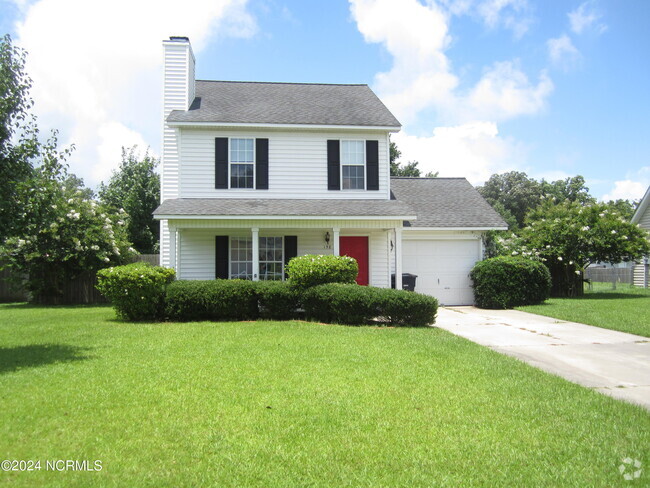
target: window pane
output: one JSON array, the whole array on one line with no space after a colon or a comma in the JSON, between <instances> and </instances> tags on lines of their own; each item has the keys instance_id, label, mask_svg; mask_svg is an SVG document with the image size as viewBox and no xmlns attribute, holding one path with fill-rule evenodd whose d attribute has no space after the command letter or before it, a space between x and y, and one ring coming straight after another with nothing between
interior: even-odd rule
<instances>
[{"instance_id":1,"label":"window pane","mask_svg":"<svg viewBox=\"0 0 650 488\"><path fill-rule=\"evenodd\" d=\"M364 189L365 178L364 176L365 172L363 166L342 166L343 178L343 189Z\"/></svg>"},{"instance_id":2,"label":"window pane","mask_svg":"<svg viewBox=\"0 0 650 488\"><path fill-rule=\"evenodd\" d=\"M346 164L365 165L365 145L364 141L341 141L341 164Z\"/></svg>"},{"instance_id":3,"label":"window pane","mask_svg":"<svg viewBox=\"0 0 650 488\"><path fill-rule=\"evenodd\" d=\"M253 180L254 164L231 164L231 188L253 188Z\"/></svg>"},{"instance_id":4,"label":"window pane","mask_svg":"<svg viewBox=\"0 0 650 488\"><path fill-rule=\"evenodd\" d=\"M260 237L260 251L259 255L260 263L260 280L283 280L283 260L282 249L283 237Z\"/></svg>"}]
</instances>

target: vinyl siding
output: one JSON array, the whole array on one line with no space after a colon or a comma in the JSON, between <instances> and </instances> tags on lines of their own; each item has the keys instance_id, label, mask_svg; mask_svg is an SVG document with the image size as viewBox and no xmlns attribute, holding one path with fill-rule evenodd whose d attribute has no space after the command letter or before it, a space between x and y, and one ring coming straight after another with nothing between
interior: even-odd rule
<instances>
[{"instance_id":1,"label":"vinyl siding","mask_svg":"<svg viewBox=\"0 0 650 488\"><path fill-rule=\"evenodd\" d=\"M163 130L161 174L161 200L179 197L179 162L181 157L179 145L179 131L168 127L165 121L171 110L186 110L189 106L194 97L194 57L188 43L165 41L163 44L164 54L163 85L163 114L162 126ZM162 221L161 226L161 265L169 266L169 234L167 222Z\"/></svg>"},{"instance_id":2,"label":"vinyl siding","mask_svg":"<svg viewBox=\"0 0 650 488\"><path fill-rule=\"evenodd\" d=\"M641 260L635 264L633 275L633 282L635 286L644 287L649 286L650 278L648 275L650 272L645 260ZM648 206L639 220L638 224L642 228L650 231L650 206ZM650 259L650 256L646 257Z\"/></svg>"},{"instance_id":3,"label":"vinyl siding","mask_svg":"<svg viewBox=\"0 0 650 488\"><path fill-rule=\"evenodd\" d=\"M182 163L180 178L180 198L294 198L298 199L311 198L389 199L389 172L387 139L384 131L340 132L292 131L216 130L182 129L181 145ZM269 190L215 190L214 185L215 175L214 162L215 137L236 137L269 138ZM379 191L355 190L327 191L327 139L329 139L379 140Z\"/></svg>"},{"instance_id":4,"label":"vinyl siding","mask_svg":"<svg viewBox=\"0 0 650 488\"><path fill-rule=\"evenodd\" d=\"M180 259L178 265L178 278L194 280L202 279L210 280L215 278L215 235L242 236L250 236L250 231L246 229L234 229L180 229ZM385 231L340 233L343 235L369 235L370 281L372 286L389 287L389 282L387 278L388 263L386 246L387 240ZM298 255L313 254L332 254L333 250L325 248L324 234L329 229L260 229L259 237L294 235L298 236Z\"/></svg>"}]
</instances>

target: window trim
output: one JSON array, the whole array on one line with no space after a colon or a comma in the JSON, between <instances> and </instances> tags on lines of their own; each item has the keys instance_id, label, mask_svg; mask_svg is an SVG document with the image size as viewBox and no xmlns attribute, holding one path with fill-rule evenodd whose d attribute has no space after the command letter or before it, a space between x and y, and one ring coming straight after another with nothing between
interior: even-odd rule
<instances>
[{"instance_id":1,"label":"window trim","mask_svg":"<svg viewBox=\"0 0 650 488\"><path fill-rule=\"evenodd\" d=\"M267 236L259 236L259 239L266 238L264 239L276 238L280 237L281 241L281 247L282 255L280 261L268 261L259 259L258 261L260 268L258 275L260 281L285 281L284 265L285 255L285 236L283 235L279 236L275 235L275 236L271 235ZM280 280L262 280L261 266L263 262L266 263L280 263L282 271L280 274L281 278ZM261 251L261 246L259 246L259 250Z\"/></svg>"},{"instance_id":2,"label":"window trim","mask_svg":"<svg viewBox=\"0 0 650 488\"><path fill-rule=\"evenodd\" d=\"M367 168L366 139L340 139L339 142L340 187L341 191L367 191ZM359 166L363 167L363 188L344 188L344 181L343 170L344 166ZM363 154L363 164L355 163L344 163L343 154L343 150L344 142L356 142L361 143Z\"/></svg>"},{"instance_id":3,"label":"window trim","mask_svg":"<svg viewBox=\"0 0 650 488\"><path fill-rule=\"evenodd\" d=\"M248 191L255 190L257 182L256 179L257 159L256 148L256 137L228 136L228 190L241 190ZM233 164L250 164L252 163L233 163L231 159L232 143L233 140L253 140L253 163L252 161L253 171L253 180L252 187L247 188L232 187L231 170Z\"/></svg>"},{"instance_id":4,"label":"window trim","mask_svg":"<svg viewBox=\"0 0 650 488\"><path fill-rule=\"evenodd\" d=\"M239 250L239 247L235 248L233 244L234 240L248 240L250 244L251 254L253 249L252 236L232 235L229 238L228 268L228 280L237 279L243 279L238 276L233 276L233 269L232 267L234 263L244 263L246 264L250 262L252 267L253 259L247 261L234 260L232 254L235 249ZM254 270L251 270L250 278L243 278L252 280L254 274Z\"/></svg>"},{"instance_id":5,"label":"window trim","mask_svg":"<svg viewBox=\"0 0 650 488\"><path fill-rule=\"evenodd\" d=\"M234 249L239 249L239 247L235 248L233 241L243 239L249 241L251 246L251 252L253 248L252 236L238 235L229 235L228 266L228 279L243 279L238 276L233 276L232 267L233 263L250 263L252 267L253 259L246 261L234 260L232 253ZM261 236L258 236L258 252L262 250L259 240L271 238L281 238L282 254L281 261L269 261L258 259L258 264L261 268L261 263L279 263L283 271L280 273L281 279L279 280L262 280L260 268L257 270L257 274L259 281L285 281L284 265L286 248L285 241L285 235L265 235ZM253 269L249 278L243 278L252 280L256 270Z\"/></svg>"}]
</instances>

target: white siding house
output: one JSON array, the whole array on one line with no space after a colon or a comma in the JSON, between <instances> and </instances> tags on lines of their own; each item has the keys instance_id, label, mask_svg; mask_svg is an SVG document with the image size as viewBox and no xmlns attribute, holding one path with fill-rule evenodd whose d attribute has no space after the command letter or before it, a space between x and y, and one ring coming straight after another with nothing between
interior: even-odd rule
<instances>
[{"instance_id":1,"label":"white siding house","mask_svg":"<svg viewBox=\"0 0 650 488\"><path fill-rule=\"evenodd\" d=\"M650 186L646 192L633 217L631 222L638 225L642 228L650 231ZM633 282L635 286L648 288L650 285L650 268L649 264L650 256L645 256L643 259L635 264L633 274Z\"/></svg>"},{"instance_id":2,"label":"white siding house","mask_svg":"<svg viewBox=\"0 0 650 488\"><path fill-rule=\"evenodd\" d=\"M415 290L435 295L445 304L471 304L473 300L468 274L474 263L482 258L481 235L485 230L506 228L504 222L465 179L390 179L389 134L401 129L398 121L366 85L342 85L209 81L194 80L194 57L188 38L175 37L163 42L164 52L162 202L154 214L161 222L161 264L175 268L180 279L244 278L253 280L284 279L284 266L293 256L308 254L345 254L356 258L360 267L357 283L390 288L393 274L396 287L401 288L403 271L420 276Z\"/></svg>"}]
</instances>

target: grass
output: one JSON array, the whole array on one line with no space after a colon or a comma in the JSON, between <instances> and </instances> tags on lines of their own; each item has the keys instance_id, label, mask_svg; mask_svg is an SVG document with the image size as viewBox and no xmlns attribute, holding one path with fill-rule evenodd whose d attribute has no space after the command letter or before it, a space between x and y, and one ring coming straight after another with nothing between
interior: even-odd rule
<instances>
[{"instance_id":1,"label":"grass","mask_svg":"<svg viewBox=\"0 0 650 488\"><path fill-rule=\"evenodd\" d=\"M520 307L517 308L524 311L568 321L576 322L634 334L650 338L650 290L620 283L614 291L611 283L593 283L592 289L586 291L584 296L579 298L553 298L540 305Z\"/></svg>"},{"instance_id":2,"label":"grass","mask_svg":"<svg viewBox=\"0 0 650 488\"><path fill-rule=\"evenodd\" d=\"M140 487L217 486L231 487L434 486L624 486L618 467L628 455L649 466L650 418L647 411L575 385L435 328L361 328L294 322L128 324L116 321L110 307L40 308L23 305L0 305L0 459L42 460L41 472L0 472L0 486L136 486ZM45 460L101 460L100 472L45 471ZM646 469L637 485L648 484Z\"/></svg>"}]
</instances>

